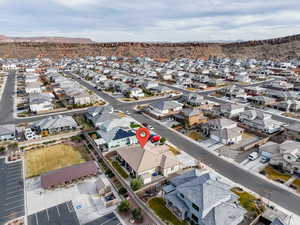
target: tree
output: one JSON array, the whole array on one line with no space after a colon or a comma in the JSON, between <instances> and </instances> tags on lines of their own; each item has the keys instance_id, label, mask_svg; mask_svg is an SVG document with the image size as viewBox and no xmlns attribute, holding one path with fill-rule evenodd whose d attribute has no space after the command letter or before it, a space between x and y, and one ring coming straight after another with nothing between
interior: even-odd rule
<instances>
[{"instance_id":1,"label":"tree","mask_svg":"<svg viewBox=\"0 0 300 225\"><path fill-rule=\"evenodd\" d=\"M121 212L128 212L130 209L131 208L130 203L128 200L122 200L118 206L118 210Z\"/></svg>"},{"instance_id":2,"label":"tree","mask_svg":"<svg viewBox=\"0 0 300 225\"><path fill-rule=\"evenodd\" d=\"M136 178L132 180L131 183L131 187L133 190L134 191L135 191L141 188L142 184L143 184L141 179L140 178Z\"/></svg>"},{"instance_id":3,"label":"tree","mask_svg":"<svg viewBox=\"0 0 300 225\"><path fill-rule=\"evenodd\" d=\"M5 147L4 146L0 146L0 153L4 152L5 151Z\"/></svg>"},{"instance_id":4,"label":"tree","mask_svg":"<svg viewBox=\"0 0 300 225\"><path fill-rule=\"evenodd\" d=\"M134 208L131 213L132 213L132 215L133 219L141 221L143 218L141 211L141 209L139 208Z\"/></svg>"},{"instance_id":5,"label":"tree","mask_svg":"<svg viewBox=\"0 0 300 225\"><path fill-rule=\"evenodd\" d=\"M163 144L166 142L166 138L162 137L160 140L160 143Z\"/></svg>"}]
</instances>

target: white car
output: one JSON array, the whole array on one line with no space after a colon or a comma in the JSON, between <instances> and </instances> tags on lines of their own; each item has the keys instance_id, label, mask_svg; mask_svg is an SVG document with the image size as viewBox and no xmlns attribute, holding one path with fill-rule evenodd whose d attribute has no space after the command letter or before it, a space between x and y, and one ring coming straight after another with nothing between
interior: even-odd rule
<instances>
[{"instance_id":1,"label":"white car","mask_svg":"<svg viewBox=\"0 0 300 225\"><path fill-rule=\"evenodd\" d=\"M256 160L259 156L260 155L256 152L251 152L253 153L249 154L248 159L252 161Z\"/></svg>"}]
</instances>

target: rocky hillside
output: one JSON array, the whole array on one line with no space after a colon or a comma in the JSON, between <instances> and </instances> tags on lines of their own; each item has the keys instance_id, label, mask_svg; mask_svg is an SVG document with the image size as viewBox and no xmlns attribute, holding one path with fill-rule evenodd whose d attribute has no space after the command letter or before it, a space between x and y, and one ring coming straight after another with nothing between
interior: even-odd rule
<instances>
[{"instance_id":1,"label":"rocky hillside","mask_svg":"<svg viewBox=\"0 0 300 225\"><path fill-rule=\"evenodd\" d=\"M61 37L11 37L3 35L0 35L0 42L6 42L4 43L11 42L43 42L62 43L92 43L94 42L90 39L86 38L79 38Z\"/></svg>"},{"instance_id":2,"label":"rocky hillside","mask_svg":"<svg viewBox=\"0 0 300 225\"><path fill-rule=\"evenodd\" d=\"M20 42L0 43L0 58L16 58L14 57L24 58L42 56L47 56L52 58L67 57L90 56L102 55L127 56L148 56L154 58L160 58L167 59L179 57L198 58L206 58L210 56L232 57L241 58L274 59L300 58L300 34L291 36L280 38L266 40L229 43L150 43L123 42L121 43L64 43L42 42Z\"/></svg>"}]
</instances>

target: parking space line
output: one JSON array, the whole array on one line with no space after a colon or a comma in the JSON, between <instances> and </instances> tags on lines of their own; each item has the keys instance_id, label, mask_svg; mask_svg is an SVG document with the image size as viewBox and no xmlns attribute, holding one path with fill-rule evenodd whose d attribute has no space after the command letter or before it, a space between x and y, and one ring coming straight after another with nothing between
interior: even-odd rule
<instances>
[{"instance_id":1,"label":"parking space line","mask_svg":"<svg viewBox=\"0 0 300 225\"><path fill-rule=\"evenodd\" d=\"M48 218L48 222L50 220L48 212L48 210L46 208L46 213Z\"/></svg>"},{"instance_id":2,"label":"parking space line","mask_svg":"<svg viewBox=\"0 0 300 225\"><path fill-rule=\"evenodd\" d=\"M35 213L36 221L37 225L39 224L38 221L37 213L36 215Z\"/></svg>"},{"instance_id":3,"label":"parking space line","mask_svg":"<svg viewBox=\"0 0 300 225\"><path fill-rule=\"evenodd\" d=\"M22 192L22 195L17 195L10 197L6 197L6 200L12 199L17 197L20 198L24 196Z\"/></svg>"},{"instance_id":4,"label":"parking space line","mask_svg":"<svg viewBox=\"0 0 300 225\"><path fill-rule=\"evenodd\" d=\"M58 210L58 214L60 217L60 213L58 207L56 205L57 212Z\"/></svg>"},{"instance_id":5,"label":"parking space line","mask_svg":"<svg viewBox=\"0 0 300 225\"><path fill-rule=\"evenodd\" d=\"M100 225L102 225L106 224L111 221L117 219L116 217L112 217L114 218L110 218L109 220L103 221L105 222Z\"/></svg>"},{"instance_id":6,"label":"parking space line","mask_svg":"<svg viewBox=\"0 0 300 225\"><path fill-rule=\"evenodd\" d=\"M21 205L16 206L9 208L4 209L7 211L8 211L18 208L22 207L23 209L24 205L23 204Z\"/></svg>"},{"instance_id":7,"label":"parking space line","mask_svg":"<svg viewBox=\"0 0 300 225\"><path fill-rule=\"evenodd\" d=\"M18 200L6 202L5 205L14 204L16 204L18 202L23 202L23 199L18 199Z\"/></svg>"},{"instance_id":8,"label":"parking space line","mask_svg":"<svg viewBox=\"0 0 300 225\"><path fill-rule=\"evenodd\" d=\"M6 192L6 195L15 194L13 193L19 192L17 193L21 192L17 190L14 191Z\"/></svg>"}]
</instances>

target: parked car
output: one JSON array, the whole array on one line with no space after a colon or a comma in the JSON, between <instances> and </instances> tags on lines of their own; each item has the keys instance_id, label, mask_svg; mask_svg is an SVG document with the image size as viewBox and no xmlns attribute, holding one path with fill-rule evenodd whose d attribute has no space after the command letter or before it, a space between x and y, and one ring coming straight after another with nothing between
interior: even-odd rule
<instances>
[{"instance_id":1,"label":"parked car","mask_svg":"<svg viewBox=\"0 0 300 225\"><path fill-rule=\"evenodd\" d=\"M155 135L151 137L150 141L153 143L157 142L161 139L160 136L156 135Z\"/></svg>"},{"instance_id":2,"label":"parked car","mask_svg":"<svg viewBox=\"0 0 300 225\"><path fill-rule=\"evenodd\" d=\"M259 156L260 155L256 152L251 152L253 153L249 154L248 159L252 161L256 160Z\"/></svg>"},{"instance_id":3,"label":"parked car","mask_svg":"<svg viewBox=\"0 0 300 225\"><path fill-rule=\"evenodd\" d=\"M264 164L265 163L269 162L270 160L270 159L264 156L262 156L260 160L260 162Z\"/></svg>"}]
</instances>

